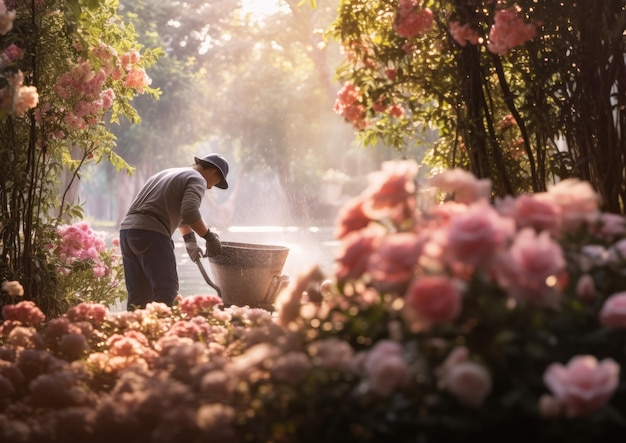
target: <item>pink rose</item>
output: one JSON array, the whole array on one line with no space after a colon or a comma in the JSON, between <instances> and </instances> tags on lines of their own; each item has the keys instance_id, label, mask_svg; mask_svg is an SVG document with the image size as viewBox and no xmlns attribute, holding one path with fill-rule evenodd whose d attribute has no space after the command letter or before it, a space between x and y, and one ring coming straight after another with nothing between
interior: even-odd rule
<instances>
[{"instance_id":1,"label":"pink rose","mask_svg":"<svg viewBox=\"0 0 626 443\"><path fill-rule=\"evenodd\" d=\"M507 252L501 255L499 260L494 265L495 275L500 285L508 291L510 295L520 301L529 302L538 306L554 308L559 308L562 295L561 288L565 274L566 264L562 249L559 244L552 239L547 231L537 234L532 228L523 228L518 234Z\"/></svg>"},{"instance_id":2,"label":"pink rose","mask_svg":"<svg viewBox=\"0 0 626 443\"><path fill-rule=\"evenodd\" d=\"M466 347L460 346L453 349L448 355L445 361L435 370L438 380L438 384L439 388L447 390L463 404L469 407L478 407L482 405L485 399L491 391L492 387L492 381L489 372L481 365L469 360L469 352Z\"/></svg>"},{"instance_id":3,"label":"pink rose","mask_svg":"<svg viewBox=\"0 0 626 443\"><path fill-rule=\"evenodd\" d=\"M566 366L558 363L551 364L544 373L544 382L557 399L563 404L567 417L575 417L587 415L606 405L618 386L620 366L610 357L599 362L594 356L588 355L573 357Z\"/></svg>"},{"instance_id":4,"label":"pink rose","mask_svg":"<svg viewBox=\"0 0 626 443\"><path fill-rule=\"evenodd\" d=\"M604 326L612 328L626 328L626 292L621 292L611 295L604 303L600 312L600 321Z\"/></svg>"},{"instance_id":5,"label":"pink rose","mask_svg":"<svg viewBox=\"0 0 626 443\"><path fill-rule=\"evenodd\" d=\"M549 188L547 197L551 198L553 202L561 208L562 216L565 229L574 229L591 219L596 219L599 211L598 207L600 200L598 196L589 183L576 179L572 178L563 180Z\"/></svg>"},{"instance_id":6,"label":"pink rose","mask_svg":"<svg viewBox=\"0 0 626 443\"><path fill-rule=\"evenodd\" d=\"M506 240L514 233L514 222L510 219L501 217L484 199L469 206L467 211L453 216L448 227L447 253L451 259L475 266L487 264L504 245Z\"/></svg>"},{"instance_id":7,"label":"pink rose","mask_svg":"<svg viewBox=\"0 0 626 443\"><path fill-rule=\"evenodd\" d=\"M411 285L405 295L405 304L404 309L410 320L413 316L415 325L419 327L419 323L424 323L427 325L445 323L454 321L460 314L462 305L461 292L458 283L445 276L427 276L416 278Z\"/></svg>"},{"instance_id":8,"label":"pink rose","mask_svg":"<svg viewBox=\"0 0 626 443\"><path fill-rule=\"evenodd\" d=\"M369 257L367 268L369 273L377 288L390 291L403 286L406 290L406 284L411 280L420 255L424 241L416 233L410 232L402 232L400 233L392 234L381 239L379 246L376 249Z\"/></svg>"},{"instance_id":9,"label":"pink rose","mask_svg":"<svg viewBox=\"0 0 626 443\"><path fill-rule=\"evenodd\" d=\"M460 168L454 168L440 173L429 178L428 185L436 187L445 192L453 195L456 202L468 204L482 199L486 199L490 198L492 182L488 179L478 179L472 173Z\"/></svg>"},{"instance_id":10,"label":"pink rose","mask_svg":"<svg viewBox=\"0 0 626 443\"><path fill-rule=\"evenodd\" d=\"M413 159L382 162L381 170L370 173L368 177L369 184L363 193L363 211L369 218L377 220L389 219L397 223L401 223L409 218L413 217L416 206L416 185L415 181L419 166Z\"/></svg>"},{"instance_id":11,"label":"pink rose","mask_svg":"<svg viewBox=\"0 0 626 443\"><path fill-rule=\"evenodd\" d=\"M561 208L550 199L545 197L543 192L537 194L529 195L525 194L521 195L514 200L511 211L508 215L515 219L518 228L531 227L538 231L547 230L556 235L560 230L562 223L561 212Z\"/></svg>"},{"instance_id":12,"label":"pink rose","mask_svg":"<svg viewBox=\"0 0 626 443\"><path fill-rule=\"evenodd\" d=\"M491 391L492 387L491 376L483 366L473 362L464 362L452 368L449 373L446 380L446 389L460 401L464 405L470 407L478 407L482 405L485 399Z\"/></svg>"},{"instance_id":13,"label":"pink rose","mask_svg":"<svg viewBox=\"0 0 626 443\"><path fill-rule=\"evenodd\" d=\"M336 276L338 280L358 279L366 271L369 258L376 248L382 237L383 232L377 227L371 227L357 231L352 232L343 238L337 254L336 265L337 265Z\"/></svg>"},{"instance_id":14,"label":"pink rose","mask_svg":"<svg viewBox=\"0 0 626 443\"><path fill-rule=\"evenodd\" d=\"M384 340L377 343L366 355L363 362L363 369L370 383L372 390L384 396L388 396L398 389L408 384L410 376L408 366L403 356L403 352L401 346L396 342L389 340Z\"/></svg>"},{"instance_id":15,"label":"pink rose","mask_svg":"<svg viewBox=\"0 0 626 443\"><path fill-rule=\"evenodd\" d=\"M368 226L370 219L363 211L363 199L360 197L356 197L348 201L341 209L340 209L335 229L335 235L337 239L341 239L351 232L360 230Z\"/></svg>"}]
</instances>

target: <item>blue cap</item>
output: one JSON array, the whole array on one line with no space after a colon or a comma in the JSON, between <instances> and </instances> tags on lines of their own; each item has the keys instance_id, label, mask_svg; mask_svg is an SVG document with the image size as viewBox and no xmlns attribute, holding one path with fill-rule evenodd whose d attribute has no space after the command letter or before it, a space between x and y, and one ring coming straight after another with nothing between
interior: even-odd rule
<instances>
[{"instance_id":1,"label":"blue cap","mask_svg":"<svg viewBox=\"0 0 626 443\"><path fill-rule=\"evenodd\" d=\"M214 186L223 189L228 189L228 184L226 178L229 171L229 166L227 161L219 154L215 153L211 153L202 157L194 157L195 163L198 164L207 163L212 165L216 167L220 172L222 176L222 180Z\"/></svg>"}]
</instances>

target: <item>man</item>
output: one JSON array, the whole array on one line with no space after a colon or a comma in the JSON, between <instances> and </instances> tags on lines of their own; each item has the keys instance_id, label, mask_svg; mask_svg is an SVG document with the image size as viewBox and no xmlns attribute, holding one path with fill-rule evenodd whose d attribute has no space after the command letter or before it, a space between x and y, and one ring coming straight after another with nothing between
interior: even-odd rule
<instances>
[{"instance_id":1,"label":"man","mask_svg":"<svg viewBox=\"0 0 626 443\"><path fill-rule=\"evenodd\" d=\"M132 203L120 226L120 245L128 294L127 311L145 307L148 302L160 302L171 307L179 289L179 284L172 236L177 228L183 236L188 254L194 262L205 254L196 241L195 232L206 241L206 255L213 256L221 254L221 243L216 233L210 231L200 213L200 207L205 191L215 186L222 189L228 189L227 176L230 167L227 162L221 155L213 153L200 158L194 157L195 164L188 167L172 168L160 172L149 178Z\"/></svg>"}]
</instances>

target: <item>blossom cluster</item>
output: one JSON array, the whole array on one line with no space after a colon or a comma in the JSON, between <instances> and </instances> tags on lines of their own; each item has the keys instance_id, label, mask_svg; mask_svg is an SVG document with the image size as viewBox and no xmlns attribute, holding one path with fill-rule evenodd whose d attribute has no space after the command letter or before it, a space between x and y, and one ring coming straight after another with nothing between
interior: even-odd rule
<instances>
[{"instance_id":1,"label":"blossom cluster","mask_svg":"<svg viewBox=\"0 0 626 443\"><path fill-rule=\"evenodd\" d=\"M77 261L82 261L89 260L93 263L95 276L104 276L108 271L101 258L101 254L107 249L102 233L98 233L92 230L88 222L79 222L74 224L59 226L57 229L60 239L55 251L62 263L66 266L70 267Z\"/></svg>"},{"instance_id":2,"label":"blossom cluster","mask_svg":"<svg viewBox=\"0 0 626 443\"><path fill-rule=\"evenodd\" d=\"M144 68L140 66L141 56L138 52L133 50L120 54L113 47L102 43L90 49L91 59L79 59L77 63L71 70L60 76L53 88L54 93L64 103L69 103L63 118L65 126L70 130L84 129L100 122L104 113L113 106L116 96L114 90L111 86L111 82L120 82L124 88L132 89L140 93L152 82ZM51 113L51 104L47 104L38 116L41 120L45 114L50 120L55 118ZM54 137L62 139L67 135L59 132Z\"/></svg>"},{"instance_id":3,"label":"blossom cluster","mask_svg":"<svg viewBox=\"0 0 626 443\"><path fill-rule=\"evenodd\" d=\"M522 16L522 9L515 5L505 9L496 9L488 35L484 35L473 23L462 23L458 20L450 19L448 23L448 31L453 40L461 46L485 44L488 51L500 55L507 55L513 48L522 46L537 35L537 25L533 23L526 23ZM401 117L406 112L399 103L385 104L387 94L371 98L367 96L367 92L352 82L346 82L338 93L333 109L357 129L362 130L372 126L367 116L371 109L375 113L388 112L391 117ZM415 39L426 35L434 28L435 13L418 0L398 0L393 21L390 25L394 34L407 40L402 46L408 57L412 54L416 48ZM378 63L374 45L361 41L344 45L348 59L354 64L361 63L365 71L378 70L384 73L384 78L394 83L398 72L390 63Z\"/></svg>"},{"instance_id":4,"label":"blossom cluster","mask_svg":"<svg viewBox=\"0 0 626 443\"><path fill-rule=\"evenodd\" d=\"M39 95L35 86L24 86L24 75L22 71L18 69L5 69L10 65L18 61L22 56L22 49L13 42L0 52L0 69L2 69L2 77L6 82L6 86L0 88L0 108L7 113L18 116L23 114L28 110L37 106L39 101ZM13 29L13 22L16 16L16 9L10 9L4 1L0 0L0 35L5 35Z\"/></svg>"},{"instance_id":5,"label":"blossom cluster","mask_svg":"<svg viewBox=\"0 0 626 443\"><path fill-rule=\"evenodd\" d=\"M356 127L361 129L366 127L368 124L365 118L365 106L361 103L360 88L350 83L346 83L337 94L337 98L334 105L334 111L343 116L345 120L351 123Z\"/></svg>"},{"instance_id":6,"label":"blossom cluster","mask_svg":"<svg viewBox=\"0 0 626 443\"><path fill-rule=\"evenodd\" d=\"M178 296L172 308L156 302L136 311L112 313L102 304L81 302L59 317L46 320L35 304L27 300L3 307L0 331L0 440L8 443L44 441L107 441L132 437L147 442L203 441L238 442L301 441L354 442L389 441L461 442L475 437L490 441L507 428L515 442L589 441L590 437L601 438L624 432L624 344L626 340L626 224L623 217L601 212L597 196L585 182L567 180L553 185L548 192L491 200L491 183L461 170L447 170L419 183L417 162L404 160L384 163L381 170L371 174L368 187L344 207L337 218L336 235L340 243L335 274L329 278L316 266L304 270L278 293L274 312L247 306L224 306L217 295Z\"/></svg>"},{"instance_id":7,"label":"blossom cluster","mask_svg":"<svg viewBox=\"0 0 626 443\"><path fill-rule=\"evenodd\" d=\"M394 22L393 27L397 34L402 37L410 38L428 31L432 28L434 21L432 11L428 8L420 8L418 0L399 0L397 14Z\"/></svg>"},{"instance_id":8,"label":"blossom cluster","mask_svg":"<svg viewBox=\"0 0 626 443\"><path fill-rule=\"evenodd\" d=\"M626 225L623 217L601 212L597 195L586 182L570 179L557 183L546 192L499 199L490 205L491 181L477 179L470 173L459 169L449 170L431 177L428 183L431 191L442 192L450 198L423 211L412 211L421 204L414 190L416 163L410 161L385 163L382 174L373 175L369 189L346 205L339 218L337 233L342 242L337 262L338 266L337 278L344 282L365 278L377 291L397 293L402 299L402 314L413 332L428 335L442 328L468 321L463 312L474 290L482 291L483 303L497 303L507 314L523 309L546 310L560 314L569 309L588 309L587 318L598 329L624 329L626 298L620 274L626 255L625 247ZM540 412L552 416L561 411L570 417L588 414L606 405L619 383L620 365L614 361L622 356L606 356L600 361L594 355L568 355L569 363L555 362L544 368L545 387L550 390L537 399ZM481 405L490 393L492 382L488 367L470 361L472 348L454 346L439 372L440 384L465 404ZM456 375L469 386L456 386L454 371L462 363L471 362L471 371ZM598 280L599 269L617 274L618 285L606 286L606 274ZM602 294L598 289L600 281L608 293ZM477 354L474 359L485 360Z\"/></svg>"},{"instance_id":9,"label":"blossom cluster","mask_svg":"<svg viewBox=\"0 0 626 443\"><path fill-rule=\"evenodd\" d=\"M520 16L521 10L520 6L515 5L505 9L500 9L495 12L493 23L490 29L487 49L497 55L506 55L512 48L524 45L527 41L531 40L536 36L537 28L534 23L525 23ZM397 35L409 39L424 34L432 28L434 22L433 13L428 7L421 7L419 0L399 0L395 19L393 23L393 28ZM484 40L469 22L462 25L459 21L453 20L448 23L450 34L455 41L463 47L468 44L477 45Z\"/></svg>"},{"instance_id":10,"label":"blossom cluster","mask_svg":"<svg viewBox=\"0 0 626 443\"><path fill-rule=\"evenodd\" d=\"M117 247L119 243L117 239L113 240L111 247L107 246L105 239L105 233L93 231L88 222L83 221L72 224L57 227L58 242L50 247L53 253L51 260L57 263L57 271L65 278L61 281L66 295L78 294L79 300L106 303L113 303L123 296L123 267Z\"/></svg>"},{"instance_id":11,"label":"blossom cluster","mask_svg":"<svg viewBox=\"0 0 626 443\"><path fill-rule=\"evenodd\" d=\"M525 23L519 15L521 8L514 6L510 8L497 11L494 18L494 23L490 30L488 48L491 52L501 55L505 55L513 48L522 45L535 37L537 32L535 24L529 23Z\"/></svg>"}]
</instances>

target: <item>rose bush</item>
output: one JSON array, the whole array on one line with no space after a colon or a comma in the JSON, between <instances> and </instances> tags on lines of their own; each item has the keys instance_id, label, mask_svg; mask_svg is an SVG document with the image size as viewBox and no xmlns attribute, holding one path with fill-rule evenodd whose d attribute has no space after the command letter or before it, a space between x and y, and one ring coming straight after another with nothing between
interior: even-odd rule
<instances>
[{"instance_id":1,"label":"rose bush","mask_svg":"<svg viewBox=\"0 0 626 443\"><path fill-rule=\"evenodd\" d=\"M81 303L57 318L47 319L31 300L4 306L0 338L0 442L134 441L139 442L212 441L223 442L344 442L348 441L453 442L502 439L517 442L563 442L613 441L626 430L625 327L624 218L601 212L597 196L582 182L560 182L544 193L487 201L489 183L453 169L418 184L418 167L413 161L386 162L361 195L347 204L337 220L338 253L336 274L327 277L316 267L301 272L278 296L274 311L225 305L214 295L179 297L173 307L153 303L140 311L112 313L99 303ZM533 218L526 208L542 207ZM5 282L2 288L15 289L18 283Z\"/></svg>"}]
</instances>

